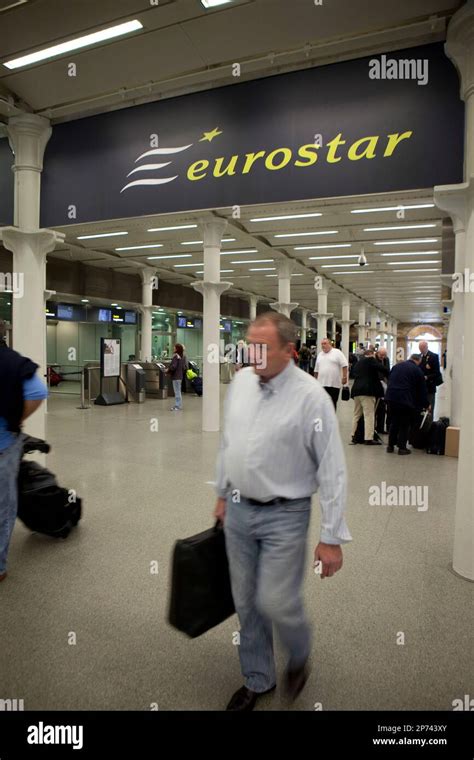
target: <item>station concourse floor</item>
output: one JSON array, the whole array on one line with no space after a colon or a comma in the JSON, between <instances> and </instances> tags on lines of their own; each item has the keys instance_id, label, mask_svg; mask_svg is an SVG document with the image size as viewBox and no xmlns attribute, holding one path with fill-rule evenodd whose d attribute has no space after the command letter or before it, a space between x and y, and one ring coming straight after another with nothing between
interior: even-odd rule
<instances>
[{"instance_id":1,"label":"station concourse floor","mask_svg":"<svg viewBox=\"0 0 474 760\"><path fill-rule=\"evenodd\" d=\"M242 681L233 633L239 629L236 616L199 638L190 641L167 624L171 553L175 540L201 531L212 525L214 465L219 434L201 433L201 398L185 395L183 413L170 413L170 400L149 400L145 403L78 410L79 397L54 395L48 402L47 437L53 448L47 463L63 486L76 489L85 502L81 525L63 542L28 532L17 520L9 557L9 576L0 588L1 611L0 698L24 699L24 710L149 710L154 702L160 710L222 710ZM414 452L409 458L386 454L385 447L348 446L353 402L339 402L338 415L347 460L349 477L347 520L354 540L344 551L344 567L334 578L322 580L312 571L312 555L319 531L319 505L314 498L304 592L307 612L314 628L312 671L306 688L292 710L452 710L452 701L474 693L474 585L451 572L457 459ZM369 486L385 482L392 485L429 485L429 510L419 512L415 506L369 506ZM259 700L256 710L285 709L278 687L276 692ZM283 673L284 657L277 644L278 674ZM149 430L152 417L159 419L159 432ZM158 574L150 573L151 562L158 561Z\"/></svg>"}]
</instances>

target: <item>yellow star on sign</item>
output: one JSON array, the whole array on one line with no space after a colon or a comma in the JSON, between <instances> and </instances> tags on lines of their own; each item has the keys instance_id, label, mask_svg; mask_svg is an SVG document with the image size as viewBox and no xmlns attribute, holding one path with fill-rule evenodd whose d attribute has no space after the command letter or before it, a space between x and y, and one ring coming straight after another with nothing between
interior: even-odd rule
<instances>
[{"instance_id":1,"label":"yellow star on sign","mask_svg":"<svg viewBox=\"0 0 474 760\"><path fill-rule=\"evenodd\" d=\"M198 141L207 141L211 142L214 138L223 133L221 132L223 131L219 131L217 127L212 130L212 131L208 132L204 132L203 137Z\"/></svg>"}]
</instances>

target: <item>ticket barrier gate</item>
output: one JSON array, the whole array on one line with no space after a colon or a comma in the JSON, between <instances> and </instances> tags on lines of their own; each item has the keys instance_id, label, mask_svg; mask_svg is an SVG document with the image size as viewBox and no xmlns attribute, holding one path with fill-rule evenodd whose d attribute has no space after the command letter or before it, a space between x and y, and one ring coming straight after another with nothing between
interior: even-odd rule
<instances>
[{"instance_id":1,"label":"ticket barrier gate","mask_svg":"<svg viewBox=\"0 0 474 760\"><path fill-rule=\"evenodd\" d=\"M168 398L169 393L168 384L168 377L166 372L170 362L163 361L139 362L144 372L145 376L145 391L147 397L164 399Z\"/></svg>"},{"instance_id":2,"label":"ticket barrier gate","mask_svg":"<svg viewBox=\"0 0 474 760\"><path fill-rule=\"evenodd\" d=\"M141 364L135 362L131 362L126 364L126 383L128 400L137 403L144 403L146 396L146 374Z\"/></svg>"}]
</instances>

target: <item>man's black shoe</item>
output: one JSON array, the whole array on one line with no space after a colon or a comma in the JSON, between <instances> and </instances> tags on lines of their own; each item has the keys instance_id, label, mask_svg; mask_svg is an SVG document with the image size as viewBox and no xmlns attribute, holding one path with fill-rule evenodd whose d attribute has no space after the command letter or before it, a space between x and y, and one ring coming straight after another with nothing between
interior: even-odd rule
<instances>
[{"instance_id":1,"label":"man's black shoe","mask_svg":"<svg viewBox=\"0 0 474 760\"><path fill-rule=\"evenodd\" d=\"M276 684L265 692L255 692L248 689L247 687L243 686L235 692L226 708L227 711L252 711L258 698L275 690Z\"/></svg>"},{"instance_id":2,"label":"man's black shoe","mask_svg":"<svg viewBox=\"0 0 474 760\"><path fill-rule=\"evenodd\" d=\"M382 445L380 440L367 440L363 442L365 443L363 444L371 446L378 445Z\"/></svg>"},{"instance_id":3,"label":"man's black shoe","mask_svg":"<svg viewBox=\"0 0 474 760\"><path fill-rule=\"evenodd\" d=\"M393 453L394 451L394 446L388 445L386 448L387 453Z\"/></svg>"},{"instance_id":4,"label":"man's black shoe","mask_svg":"<svg viewBox=\"0 0 474 760\"><path fill-rule=\"evenodd\" d=\"M407 449L399 449L398 454L401 455L407 455L411 454L411 450Z\"/></svg>"},{"instance_id":5,"label":"man's black shoe","mask_svg":"<svg viewBox=\"0 0 474 760\"><path fill-rule=\"evenodd\" d=\"M303 689L309 677L309 668L306 663L304 665L296 669L292 669L288 668L285 674L284 690L286 698L291 702L292 702L296 699Z\"/></svg>"}]
</instances>

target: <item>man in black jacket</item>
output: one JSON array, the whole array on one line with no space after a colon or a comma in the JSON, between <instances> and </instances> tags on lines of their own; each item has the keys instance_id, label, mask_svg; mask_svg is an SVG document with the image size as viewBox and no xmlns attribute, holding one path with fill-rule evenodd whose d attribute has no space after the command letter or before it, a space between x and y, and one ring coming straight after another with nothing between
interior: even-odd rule
<instances>
[{"instance_id":1,"label":"man in black jacket","mask_svg":"<svg viewBox=\"0 0 474 760\"><path fill-rule=\"evenodd\" d=\"M409 431L417 412L428 407L428 399L425 378L420 367L421 361L421 354L412 354L408 360L396 364L390 373L386 398L389 406L391 421L387 451L393 453L395 445L398 445L400 455L412 453L407 447Z\"/></svg>"},{"instance_id":2,"label":"man in black jacket","mask_svg":"<svg viewBox=\"0 0 474 760\"><path fill-rule=\"evenodd\" d=\"M384 434L389 429L390 423L389 416L387 413L387 406L385 401L382 397L377 404L376 413L376 421L375 428L378 434ZM385 393L387 385L387 375L390 371L390 362L387 351L384 347L380 347L375 356L376 360L388 371L385 375L382 371L378 374Z\"/></svg>"},{"instance_id":3,"label":"man in black jacket","mask_svg":"<svg viewBox=\"0 0 474 760\"><path fill-rule=\"evenodd\" d=\"M421 357L421 366L426 382L426 386L428 397L428 402L433 412L434 409L435 398L436 392L436 387L443 383L440 367L439 358L437 354L428 350L428 343L425 341L420 341L419 346Z\"/></svg>"},{"instance_id":4,"label":"man in black jacket","mask_svg":"<svg viewBox=\"0 0 474 760\"><path fill-rule=\"evenodd\" d=\"M5 341L5 323L0 322L0 582L7 577L6 567L8 551L17 511L18 491L17 479L22 452L22 441L21 428L23 421L33 413L47 396L47 389L36 374L37 365L9 348Z\"/></svg>"},{"instance_id":5,"label":"man in black jacket","mask_svg":"<svg viewBox=\"0 0 474 760\"><path fill-rule=\"evenodd\" d=\"M352 442L356 443L356 436L357 428L360 417L364 416L364 444L369 445L381 445L380 441L374 440L376 400L383 397L384 393L383 387L380 381L380 374L387 378L389 372L382 364L375 359L374 350L371 348L366 350L364 356L356 364L354 368L354 382L351 395L355 402L352 431Z\"/></svg>"}]
</instances>

